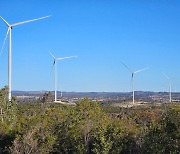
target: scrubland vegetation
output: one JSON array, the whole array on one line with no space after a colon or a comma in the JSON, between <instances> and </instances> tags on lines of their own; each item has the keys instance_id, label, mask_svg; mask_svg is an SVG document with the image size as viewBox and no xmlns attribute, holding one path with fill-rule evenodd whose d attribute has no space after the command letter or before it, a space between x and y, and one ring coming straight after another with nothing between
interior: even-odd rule
<instances>
[{"instance_id":1,"label":"scrubland vegetation","mask_svg":"<svg viewBox=\"0 0 180 154\"><path fill-rule=\"evenodd\" d=\"M63 106L51 103L26 103L16 104L15 98L10 104L6 99L7 91L6 87L0 91L0 108L1 112L0 117L0 153L25 154L36 153L40 154L51 153L75 153L79 154L83 153L116 154L120 153L124 154L133 153L180 153L180 105L170 104L158 107L152 107L118 108L102 106L95 102L90 102L87 98L77 103L75 107L69 106Z\"/></svg>"}]
</instances>

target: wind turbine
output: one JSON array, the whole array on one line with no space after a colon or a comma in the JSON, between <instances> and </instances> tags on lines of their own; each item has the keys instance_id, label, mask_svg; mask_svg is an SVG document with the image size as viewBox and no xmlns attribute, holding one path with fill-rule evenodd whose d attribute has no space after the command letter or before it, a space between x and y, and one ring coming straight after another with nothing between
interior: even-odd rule
<instances>
[{"instance_id":1,"label":"wind turbine","mask_svg":"<svg viewBox=\"0 0 180 154\"><path fill-rule=\"evenodd\" d=\"M12 87L12 28L20 25L23 24L39 20L44 19L49 17L51 16L47 16L39 18L34 19L21 22L16 22L18 23L12 24L10 25L7 21L0 16L0 17L8 27L4 41L2 46L0 54L2 52L4 45L8 35L9 33L9 45L8 60L8 84L9 88L8 95L8 99L11 103L12 97L11 93Z\"/></svg>"},{"instance_id":2,"label":"wind turbine","mask_svg":"<svg viewBox=\"0 0 180 154\"><path fill-rule=\"evenodd\" d=\"M134 84L134 75L137 73L147 70L148 68L141 69L133 72L128 66L123 63L122 63L129 71L131 74L131 81L132 87L133 101L133 105L135 101L135 97Z\"/></svg>"},{"instance_id":3,"label":"wind turbine","mask_svg":"<svg viewBox=\"0 0 180 154\"><path fill-rule=\"evenodd\" d=\"M79 56L72 56L60 58L56 58L51 52L49 52L50 54L53 58L54 73L54 88L55 100L56 103L57 99L57 65L56 64L58 60L62 60L71 58L75 58Z\"/></svg>"},{"instance_id":4,"label":"wind turbine","mask_svg":"<svg viewBox=\"0 0 180 154\"><path fill-rule=\"evenodd\" d=\"M169 82L169 100L171 104L172 100L172 87L171 89L172 85L171 82L171 78L164 73L163 73L165 77Z\"/></svg>"}]
</instances>

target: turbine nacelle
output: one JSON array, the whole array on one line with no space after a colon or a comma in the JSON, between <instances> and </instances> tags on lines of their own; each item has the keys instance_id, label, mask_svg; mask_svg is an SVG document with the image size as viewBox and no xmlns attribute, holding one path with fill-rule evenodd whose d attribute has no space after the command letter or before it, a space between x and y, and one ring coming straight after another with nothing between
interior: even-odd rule
<instances>
[{"instance_id":1,"label":"turbine nacelle","mask_svg":"<svg viewBox=\"0 0 180 154\"><path fill-rule=\"evenodd\" d=\"M57 60L54 60L53 65L55 65L56 61Z\"/></svg>"}]
</instances>

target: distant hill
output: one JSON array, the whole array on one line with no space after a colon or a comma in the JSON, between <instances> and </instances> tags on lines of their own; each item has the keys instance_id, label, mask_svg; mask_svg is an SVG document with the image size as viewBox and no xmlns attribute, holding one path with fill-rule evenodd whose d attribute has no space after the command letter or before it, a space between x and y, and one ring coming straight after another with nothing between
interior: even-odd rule
<instances>
[{"instance_id":1,"label":"distant hill","mask_svg":"<svg viewBox=\"0 0 180 154\"><path fill-rule=\"evenodd\" d=\"M106 102L112 103L112 102L116 103L117 102L122 102L131 101L132 99L132 92L62 92L62 98L61 96L61 92L59 91L58 90L57 95L58 99L60 99L64 101L72 102L74 101L78 101L85 97L87 97L93 101ZM142 91L136 91L135 93L135 97L136 101L152 102L161 102L159 103L165 102L169 102L169 93L167 92L160 92ZM44 93L48 91L14 91L11 93L15 96L17 96L18 101L21 102L31 102L39 100L44 94ZM180 100L180 93L172 93L172 100ZM53 94L51 95L54 95L54 91L49 91Z\"/></svg>"},{"instance_id":2,"label":"distant hill","mask_svg":"<svg viewBox=\"0 0 180 154\"><path fill-rule=\"evenodd\" d=\"M130 92L62 92L64 97L128 97L132 95L132 93ZM154 96L167 96L170 94L167 92L159 92L143 91L136 91L135 93L136 97L142 97L142 98L146 97L146 98ZM42 91L12 91L12 94L15 96L42 96L46 91L44 90ZM178 97L180 96L180 95L179 91L178 93L172 93L173 96ZM60 97L61 93L60 91L59 91L57 93ZM54 94L54 91L49 91L53 94Z\"/></svg>"}]
</instances>

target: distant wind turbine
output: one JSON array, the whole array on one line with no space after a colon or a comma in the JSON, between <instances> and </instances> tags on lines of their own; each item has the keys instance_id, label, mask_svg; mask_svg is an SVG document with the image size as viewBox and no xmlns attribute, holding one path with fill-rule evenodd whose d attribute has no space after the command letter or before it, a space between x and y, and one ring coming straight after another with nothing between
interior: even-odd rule
<instances>
[{"instance_id":1,"label":"distant wind turbine","mask_svg":"<svg viewBox=\"0 0 180 154\"><path fill-rule=\"evenodd\" d=\"M171 104L172 100L172 88L171 79L168 75L167 77L167 74L163 73L165 77L169 82L169 101Z\"/></svg>"},{"instance_id":2,"label":"distant wind turbine","mask_svg":"<svg viewBox=\"0 0 180 154\"><path fill-rule=\"evenodd\" d=\"M0 16L0 17L8 27L4 41L2 46L0 54L2 52L4 45L8 35L9 33L9 45L8 60L8 84L9 88L8 95L8 99L11 103L12 97L11 93L12 87L12 28L16 26L20 26L19 25L35 21L43 19L50 17L51 16L47 16L31 20L29 20L21 22L16 23L11 25L4 19Z\"/></svg>"},{"instance_id":3,"label":"distant wind turbine","mask_svg":"<svg viewBox=\"0 0 180 154\"><path fill-rule=\"evenodd\" d=\"M128 69L131 74L131 81L132 87L133 101L133 105L135 101L135 97L134 84L134 75L137 73L147 70L148 68L141 69L133 72L128 66L121 62L124 66L125 67Z\"/></svg>"},{"instance_id":4,"label":"distant wind turbine","mask_svg":"<svg viewBox=\"0 0 180 154\"><path fill-rule=\"evenodd\" d=\"M57 99L57 67L56 63L58 60L62 60L70 58L75 58L79 56L72 56L60 58L56 58L51 52L49 52L50 54L53 58L54 74L54 88L55 100L56 103Z\"/></svg>"}]
</instances>

